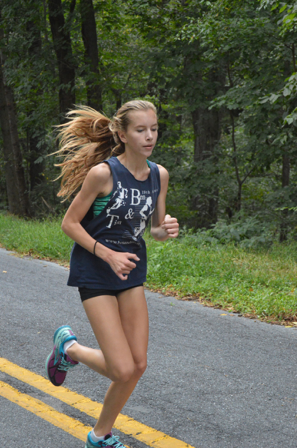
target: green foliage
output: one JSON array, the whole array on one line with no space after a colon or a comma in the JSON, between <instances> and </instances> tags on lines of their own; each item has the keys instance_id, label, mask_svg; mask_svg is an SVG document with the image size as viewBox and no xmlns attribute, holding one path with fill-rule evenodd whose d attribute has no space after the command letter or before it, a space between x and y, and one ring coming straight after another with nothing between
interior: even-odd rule
<instances>
[{"instance_id":1,"label":"green foliage","mask_svg":"<svg viewBox=\"0 0 297 448\"><path fill-rule=\"evenodd\" d=\"M200 247L207 244L212 245L224 245L232 243L236 246L244 248L251 248L258 249L262 247L264 248L268 248L273 244L273 240L275 229L272 225L269 226L255 218L251 217L244 219L239 219L236 221L231 223L221 220L216 223L211 229L205 230L198 230L197 232L188 234L186 231L187 239L196 247Z\"/></svg>"},{"instance_id":2,"label":"green foliage","mask_svg":"<svg viewBox=\"0 0 297 448\"><path fill-rule=\"evenodd\" d=\"M190 235L178 241L168 241L164 244L148 240L148 255L149 261L147 286L168 294L177 294L181 297L186 296L208 301L215 306L234 311L272 320L279 320L290 319L296 316L297 305L296 258L288 247L273 246L269 252L265 250L254 252L230 244L220 245L210 243L208 233L194 238ZM194 241L199 244L195 246Z\"/></svg>"},{"instance_id":3,"label":"green foliage","mask_svg":"<svg viewBox=\"0 0 297 448\"><path fill-rule=\"evenodd\" d=\"M104 111L110 117L122 103L132 98L139 97L152 100L157 105L160 125L159 140L152 159L166 167L171 175L167 202L168 212L178 218L182 225L196 229L206 225L211 202L218 225L209 232L222 232L223 221L230 224L226 239L233 240L230 233L240 232L240 241L249 241L238 229L244 225L237 220L238 211L246 224L246 217L253 216L260 229L273 228L268 239L278 236L281 227L294 234L296 226L295 213L279 209L296 207L296 120L297 116L295 43L296 39L296 5L283 3L273 0L254 1L240 0L200 1L164 0L115 0L93 1L96 21L100 77L94 77L85 58L81 27L81 12L79 3L62 0L66 31L70 32L75 69L75 91L77 104L88 102L86 84L91 80L101 85ZM7 56L5 71L8 84L13 88L17 104L18 130L21 142L28 189L36 216L59 213L65 209L55 197L59 186L51 182L57 175L53 157L48 157L56 148L52 127L59 122L59 74L52 38L46 2L16 0L12 2L4 0L1 5L1 24L6 36L0 46ZM197 141L216 140L210 151L197 158ZM218 113L219 131L215 139L209 128L213 112ZM5 197L4 167L0 158L0 181L1 197ZM263 232L248 232L252 247ZM289 176L284 180L284 160L289 160ZM197 124L197 116L210 118ZM0 205L4 210L7 205L5 199Z\"/></svg>"},{"instance_id":4,"label":"green foliage","mask_svg":"<svg viewBox=\"0 0 297 448\"><path fill-rule=\"evenodd\" d=\"M228 227L225 223L219 223L212 231L182 232L181 238L164 242L156 242L147 233L146 238L148 253L148 277L146 286L154 290L189 298L196 298L214 306L271 320L286 320L296 319L297 303L297 243L270 245L269 230L262 227L259 231L259 224L255 219L250 219L240 225ZM68 264L72 242L61 230L61 218L37 220L26 220L0 213L0 244L6 248L22 254L57 261L62 264ZM257 245L257 249L245 248L245 243L253 241Z\"/></svg>"}]
</instances>

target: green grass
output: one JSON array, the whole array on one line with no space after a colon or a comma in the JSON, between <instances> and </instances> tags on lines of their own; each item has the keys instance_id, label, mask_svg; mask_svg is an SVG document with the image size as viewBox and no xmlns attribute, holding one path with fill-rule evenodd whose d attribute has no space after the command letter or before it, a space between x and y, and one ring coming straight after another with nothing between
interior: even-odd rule
<instances>
[{"instance_id":1,"label":"green grass","mask_svg":"<svg viewBox=\"0 0 297 448\"><path fill-rule=\"evenodd\" d=\"M0 244L8 250L12 250L22 254L28 254L37 257L53 260L64 263L69 261L70 252L73 243L61 230L61 220L46 219L41 221L19 219L15 216L0 214Z\"/></svg>"},{"instance_id":2,"label":"green grass","mask_svg":"<svg viewBox=\"0 0 297 448\"><path fill-rule=\"evenodd\" d=\"M166 294L173 294L180 297L195 298L210 305L271 321L295 321L297 316L297 244L285 245L274 244L270 250L263 249L255 251L248 250L231 245L223 245L195 244L194 238L186 237L176 240L169 240L163 243L155 241L147 235L146 239L148 251L148 280L146 285L149 289L160 291ZM3 247L20 253L57 261L64 264L68 263L72 242L60 229L60 220L27 221L8 215L0 214L0 242Z\"/></svg>"},{"instance_id":3,"label":"green grass","mask_svg":"<svg viewBox=\"0 0 297 448\"><path fill-rule=\"evenodd\" d=\"M148 244L148 253L149 265L147 286L165 293L175 293L182 297L196 297L205 302L215 306L269 320L294 320L297 315L297 271L296 254L297 246L293 247L275 245L271 250L252 251L230 245L202 245L196 248L189 237L176 241L170 240L162 244L149 239Z\"/></svg>"}]
</instances>

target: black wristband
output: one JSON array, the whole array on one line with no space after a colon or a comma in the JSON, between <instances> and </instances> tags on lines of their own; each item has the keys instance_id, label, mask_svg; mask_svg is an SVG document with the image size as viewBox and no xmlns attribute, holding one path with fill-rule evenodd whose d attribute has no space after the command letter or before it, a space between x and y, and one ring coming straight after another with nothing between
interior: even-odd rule
<instances>
[{"instance_id":1,"label":"black wristband","mask_svg":"<svg viewBox=\"0 0 297 448\"><path fill-rule=\"evenodd\" d=\"M95 256L95 250L97 242L98 243L97 239L94 244L93 253Z\"/></svg>"}]
</instances>

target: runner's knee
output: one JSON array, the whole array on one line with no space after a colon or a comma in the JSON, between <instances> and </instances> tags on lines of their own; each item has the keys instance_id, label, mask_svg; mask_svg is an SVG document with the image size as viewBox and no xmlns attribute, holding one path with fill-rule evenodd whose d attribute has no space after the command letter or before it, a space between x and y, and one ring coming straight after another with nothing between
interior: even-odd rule
<instances>
[{"instance_id":1,"label":"runner's knee","mask_svg":"<svg viewBox=\"0 0 297 448\"><path fill-rule=\"evenodd\" d=\"M130 380L131 377L133 376L134 372L133 364L129 365L128 364L126 365L118 366L114 368L111 374L111 379L116 382L122 382L124 383Z\"/></svg>"},{"instance_id":2,"label":"runner's knee","mask_svg":"<svg viewBox=\"0 0 297 448\"><path fill-rule=\"evenodd\" d=\"M147 367L147 360L145 359L139 362L135 363L135 374L139 377L141 377L144 373Z\"/></svg>"}]
</instances>

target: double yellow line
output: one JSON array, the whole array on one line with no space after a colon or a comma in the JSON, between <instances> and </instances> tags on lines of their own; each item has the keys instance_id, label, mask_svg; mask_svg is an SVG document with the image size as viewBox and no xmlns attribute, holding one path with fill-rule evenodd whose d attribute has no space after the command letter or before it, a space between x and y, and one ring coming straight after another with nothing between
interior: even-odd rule
<instances>
[{"instance_id":1,"label":"double yellow line","mask_svg":"<svg viewBox=\"0 0 297 448\"><path fill-rule=\"evenodd\" d=\"M53 386L48 380L43 377L21 367L11 362L4 358L0 358L0 371L1 371L54 397L80 411L88 415L97 419L102 409L102 404L94 401L86 397L61 386L57 387ZM0 380L0 396L1 396L13 402L72 435L85 442L88 432L92 429L77 420L59 412L41 401L21 392ZM114 427L124 433L140 441L150 447L159 448L195 448L182 441L171 437L161 432L147 426L125 415L120 414L115 423Z\"/></svg>"}]
</instances>

